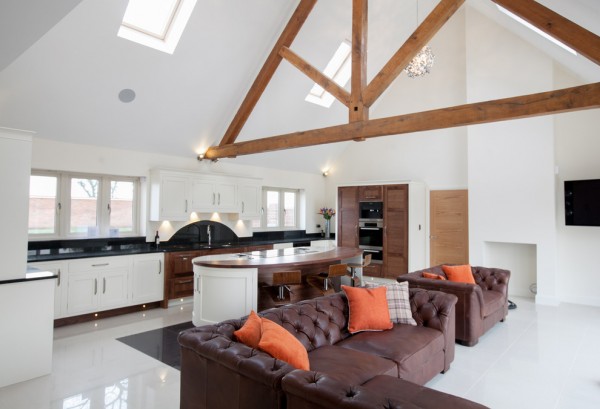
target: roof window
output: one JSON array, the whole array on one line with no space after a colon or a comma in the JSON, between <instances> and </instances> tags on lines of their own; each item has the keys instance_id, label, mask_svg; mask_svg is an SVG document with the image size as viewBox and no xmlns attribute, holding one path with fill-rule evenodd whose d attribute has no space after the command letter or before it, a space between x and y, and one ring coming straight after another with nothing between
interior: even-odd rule
<instances>
[{"instance_id":1,"label":"roof window","mask_svg":"<svg viewBox=\"0 0 600 409\"><path fill-rule=\"evenodd\" d=\"M342 87L346 85L351 76L351 43L345 39L340 45L327 65L323 73L326 76ZM304 100L324 107L329 108L335 99L336 98L327 92L319 85L316 82Z\"/></svg>"}]
</instances>

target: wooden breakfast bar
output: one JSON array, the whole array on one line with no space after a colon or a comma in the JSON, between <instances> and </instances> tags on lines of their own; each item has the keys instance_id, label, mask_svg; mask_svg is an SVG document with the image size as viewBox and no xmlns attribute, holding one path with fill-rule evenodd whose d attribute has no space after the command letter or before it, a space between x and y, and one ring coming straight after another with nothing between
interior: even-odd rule
<instances>
[{"instance_id":1,"label":"wooden breakfast bar","mask_svg":"<svg viewBox=\"0 0 600 409\"><path fill-rule=\"evenodd\" d=\"M215 255L198 257L193 260L194 270L194 295L193 322L196 326L214 323L247 315L252 310L259 311L279 305L323 295L319 289L307 284L306 278L327 271L330 265L344 263L361 263L363 251L357 248L312 246ZM290 293L286 291L285 300L278 300L276 284L273 279L274 273L290 271L301 271L301 283L293 286ZM349 285L351 277L342 277L342 281ZM362 272L357 270L357 277L361 277Z\"/></svg>"}]
</instances>

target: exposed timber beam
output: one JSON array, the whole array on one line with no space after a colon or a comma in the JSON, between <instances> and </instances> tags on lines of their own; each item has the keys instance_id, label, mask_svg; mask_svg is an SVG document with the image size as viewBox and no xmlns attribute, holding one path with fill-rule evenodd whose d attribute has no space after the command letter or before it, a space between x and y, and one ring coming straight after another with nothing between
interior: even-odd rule
<instances>
[{"instance_id":1,"label":"exposed timber beam","mask_svg":"<svg viewBox=\"0 0 600 409\"><path fill-rule=\"evenodd\" d=\"M313 66L287 47L282 47L279 53L281 56L316 83L332 95L343 104L348 107L350 106L350 93L326 76Z\"/></svg>"},{"instance_id":2,"label":"exposed timber beam","mask_svg":"<svg viewBox=\"0 0 600 409\"><path fill-rule=\"evenodd\" d=\"M401 134L479 124L553 114L587 109L600 108L600 82L580 86L528 95L468 104L447 108L358 122L260 139L241 142L229 145L209 148L205 154L205 158L214 160L220 158L229 157L346 141L362 138L372 138L381 136Z\"/></svg>"},{"instance_id":3,"label":"exposed timber beam","mask_svg":"<svg viewBox=\"0 0 600 409\"><path fill-rule=\"evenodd\" d=\"M289 47L300 30L317 1L318 0L301 0L276 43L237 112L227 130L220 143L221 146L230 144L235 141L278 67L283 58L278 54L282 47Z\"/></svg>"},{"instance_id":4,"label":"exposed timber beam","mask_svg":"<svg viewBox=\"0 0 600 409\"><path fill-rule=\"evenodd\" d=\"M366 87L367 65L367 45L368 23L368 0L352 0L352 50L351 99L351 103L349 107L349 122L365 121L369 119L369 111L368 106L365 106L363 99L363 93Z\"/></svg>"},{"instance_id":5,"label":"exposed timber beam","mask_svg":"<svg viewBox=\"0 0 600 409\"><path fill-rule=\"evenodd\" d=\"M374 78L370 82L363 96L364 103L368 108L374 103L418 53L433 37L450 18L458 10L465 0L441 0L440 2L392 57Z\"/></svg>"},{"instance_id":6,"label":"exposed timber beam","mask_svg":"<svg viewBox=\"0 0 600 409\"><path fill-rule=\"evenodd\" d=\"M533 0L491 0L494 2L527 21L539 29L570 47L596 64L600 66L600 37Z\"/></svg>"}]
</instances>

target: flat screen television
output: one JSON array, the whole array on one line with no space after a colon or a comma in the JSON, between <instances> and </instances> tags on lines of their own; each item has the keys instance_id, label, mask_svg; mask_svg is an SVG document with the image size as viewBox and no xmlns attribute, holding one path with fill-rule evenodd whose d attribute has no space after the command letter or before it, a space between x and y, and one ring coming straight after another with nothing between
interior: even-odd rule
<instances>
[{"instance_id":1,"label":"flat screen television","mask_svg":"<svg viewBox=\"0 0 600 409\"><path fill-rule=\"evenodd\" d=\"M565 203L565 219L566 225L577 226L600 226L600 179L592 180L564 181Z\"/></svg>"}]
</instances>

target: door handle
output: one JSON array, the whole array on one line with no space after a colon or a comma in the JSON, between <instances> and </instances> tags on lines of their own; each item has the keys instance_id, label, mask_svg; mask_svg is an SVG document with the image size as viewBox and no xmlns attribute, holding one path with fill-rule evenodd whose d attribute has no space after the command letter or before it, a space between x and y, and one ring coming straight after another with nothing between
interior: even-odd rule
<instances>
[{"instance_id":1,"label":"door handle","mask_svg":"<svg viewBox=\"0 0 600 409\"><path fill-rule=\"evenodd\" d=\"M188 211L188 201L186 198L185 203L185 213L189 212Z\"/></svg>"}]
</instances>

